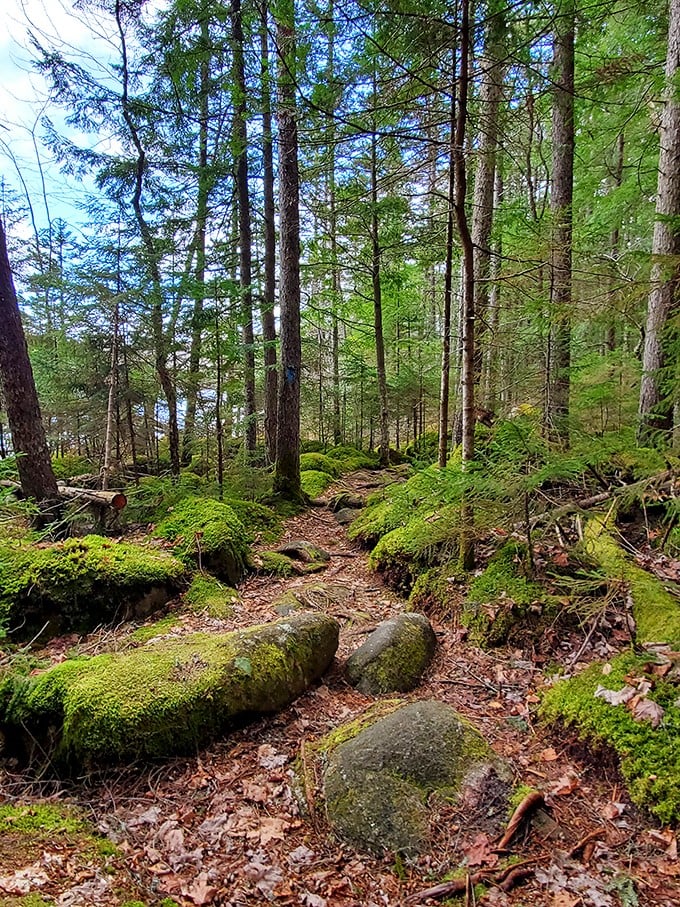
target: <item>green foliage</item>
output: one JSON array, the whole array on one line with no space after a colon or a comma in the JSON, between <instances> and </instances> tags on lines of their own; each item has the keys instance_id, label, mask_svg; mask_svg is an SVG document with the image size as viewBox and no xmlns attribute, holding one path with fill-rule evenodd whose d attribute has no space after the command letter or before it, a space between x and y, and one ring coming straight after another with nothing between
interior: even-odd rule
<instances>
[{"instance_id":1,"label":"green foliage","mask_svg":"<svg viewBox=\"0 0 680 907\"><path fill-rule=\"evenodd\" d=\"M363 451L348 445L340 445L330 448L327 452L328 456L340 464L342 473L346 473L363 469L377 469L379 462L379 455Z\"/></svg>"},{"instance_id":2,"label":"green foliage","mask_svg":"<svg viewBox=\"0 0 680 907\"><path fill-rule=\"evenodd\" d=\"M174 542L174 551L183 562L189 564L196 563L232 583L237 582L245 572L249 555L246 530L230 506L212 499L189 497L180 502L156 528L156 535Z\"/></svg>"},{"instance_id":3,"label":"green foliage","mask_svg":"<svg viewBox=\"0 0 680 907\"><path fill-rule=\"evenodd\" d=\"M155 523L161 521L171 510L188 497L195 497L204 493L208 497L217 496L217 486L209 486L204 479L194 473L184 471L176 482L169 477L142 477L137 487L132 487L127 490L128 504L125 511L126 522Z\"/></svg>"},{"instance_id":4,"label":"green foliage","mask_svg":"<svg viewBox=\"0 0 680 907\"><path fill-rule=\"evenodd\" d=\"M223 619L227 618L232 614L234 604L238 599L238 593L232 588L223 584L217 579L205 573L197 573L193 578L190 586L184 595L184 599L195 613L205 613L212 618Z\"/></svg>"},{"instance_id":5,"label":"green foliage","mask_svg":"<svg viewBox=\"0 0 680 907\"><path fill-rule=\"evenodd\" d=\"M52 467L56 478L59 480L93 473L98 471L99 465L94 461L83 456L71 455L67 455L59 457L52 457Z\"/></svg>"},{"instance_id":6,"label":"green foliage","mask_svg":"<svg viewBox=\"0 0 680 907\"><path fill-rule=\"evenodd\" d=\"M650 675L653 690L648 697L665 710L662 723L655 729L649 721L636 721L624 704L612 705L594 695L599 686L619 691L632 676L641 678L649 667L649 658L643 659L627 653L612 660L609 673L605 674L601 665L593 665L577 677L556 683L546 694L541 705L541 715L547 722L570 726L580 737L616 753L633 802L646 806L663 822L678 822L680 818L680 711L677 686Z\"/></svg>"},{"instance_id":7,"label":"green foliage","mask_svg":"<svg viewBox=\"0 0 680 907\"><path fill-rule=\"evenodd\" d=\"M307 469L300 472L302 492L312 499L318 498L335 480L333 476L325 472L318 471L314 469Z\"/></svg>"},{"instance_id":8,"label":"green foliage","mask_svg":"<svg viewBox=\"0 0 680 907\"><path fill-rule=\"evenodd\" d=\"M130 640L143 644L156 637L164 635L174 627L178 626L180 622L178 617L174 614L170 614L148 625L140 627L130 635Z\"/></svg>"},{"instance_id":9,"label":"green foliage","mask_svg":"<svg viewBox=\"0 0 680 907\"><path fill-rule=\"evenodd\" d=\"M29 626L47 616L58 616L62 627L81 629L112 619L121 607L133 603L157 586L178 588L186 573L182 563L170 555L154 548L106 539L99 536L86 536L52 544L32 545L20 540L1 540L0 545L0 626L6 629L8 625L27 621Z\"/></svg>"}]
</instances>

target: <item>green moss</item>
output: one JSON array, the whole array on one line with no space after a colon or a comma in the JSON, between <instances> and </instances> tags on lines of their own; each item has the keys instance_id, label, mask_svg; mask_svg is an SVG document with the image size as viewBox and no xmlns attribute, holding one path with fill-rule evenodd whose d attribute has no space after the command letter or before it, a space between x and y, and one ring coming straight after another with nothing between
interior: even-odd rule
<instances>
[{"instance_id":1,"label":"green moss","mask_svg":"<svg viewBox=\"0 0 680 907\"><path fill-rule=\"evenodd\" d=\"M0 545L0 624L26 622L27 632L39 622L57 617L61 629L84 630L120 615L120 609L139 600L156 587L178 588L186 570L179 561L168 554L149 547L106 539L99 536L85 536L50 545L29 545L22 541L3 541Z\"/></svg>"},{"instance_id":2,"label":"green moss","mask_svg":"<svg viewBox=\"0 0 680 907\"><path fill-rule=\"evenodd\" d=\"M623 580L629 584L636 627L636 637L639 642L665 642L675 646L680 645L680 607L677 594L667 591L667 587L673 587L680 592L680 587L667 580L662 581L647 571L634 564L605 530L601 520L593 519L587 524L584 543L587 553L600 564L611 578Z\"/></svg>"},{"instance_id":3,"label":"green moss","mask_svg":"<svg viewBox=\"0 0 680 907\"><path fill-rule=\"evenodd\" d=\"M379 465L379 457L375 454L360 450L354 447L347 445L339 445L328 450L327 455L335 461L340 463L342 472L345 473L356 471L363 469L377 469Z\"/></svg>"},{"instance_id":4,"label":"green moss","mask_svg":"<svg viewBox=\"0 0 680 907\"><path fill-rule=\"evenodd\" d=\"M279 515L271 508L260 503L225 496L224 501L234 512L245 528L247 541L251 542L257 539L262 542L270 543L278 540L283 530L283 526Z\"/></svg>"},{"instance_id":5,"label":"green moss","mask_svg":"<svg viewBox=\"0 0 680 907\"><path fill-rule=\"evenodd\" d=\"M409 607L413 610L420 611L430 616L435 616L442 619L451 618L457 607L453 592L455 582L463 579L457 561L452 561L442 566L429 569L417 577L409 597Z\"/></svg>"},{"instance_id":6,"label":"green moss","mask_svg":"<svg viewBox=\"0 0 680 907\"><path fill-rule=\"evenodd\" d=\"M302 491L309 497L313 499L318 498L335 480L332 475L324 472L313 470L305 470L301 472L301 483Z\"/></svg>"},{"instance_id":7,"label":"green moss","mask_svg":"<svg viewBox=\"0 0 680 907\"><path fill-rule=\"evenodd\" d=\"M236 583L243 575L247 566L249 551L244 526L230 506L211 499L199 498L188 498L179 504L167 518L156 527L156 534L173 542L176 555L186 563L195 563L231 583Z\"/></svg>"},{"instance_id":8,"label":"green moss","mask_svg":"<svg viewBox=\"0 0 680 907\"><path fill-rule=\"evenodd\" d=\"M649 665L649 659L643 659L631 654L625 654L612 660L610 674L603 674L602 665L593 665L578 676L558 683L545 694L540 709L541 715L547 722L570 726L584 739L615 753L619 759L622 773L627 782L631 798L638 804L647 806L663 823L680 821L680 706L677 686L660 680L653 675L649 677L654 686L648 697L666 710L661 726L654 729L649 721L635 721L625 705L614 706L594 695L599 685L612 690L620 690L627 682L626 678L632 675L639 677Z\"/></svg>"},{"instance_id":9,"label":"green moss","mask_svg":"<svg viewBox=\"0 0 680 907\"><path fill-rule=\"evenodd\" d=\"M64 835L79 834L90 830L88 824L80 813L74 808L59 804L43 803L37 803L28 805L14 805L4 804L0 805L0 836L13 832L24 834L32 834L39 833L47 839Z\"/></svg>"},{"instance_id":10,"label":"green moss","mask_svg":"<svg viewBox=\"0 0 680 907\"><path fill-rule=\"evenodd\" d=\"M136 642L145 643L157 636L160 636L165 634L174 627L181 623L177 615L171 614L151 624L140 627L131 634L129 638Z\"/></svg>"},{"instance_id":11,"label":"green moss","mask_svg":"<svg viewBox=\"0 0 680 907\"><path fill-rule=\"evenodd\" d=\"M504 545L493 557L486 568L471 584L461 615L461 623L468 628L477 643L487 646L503 645L517 626L524 626L527 621L534 624L543 613L553 614L554 604L539 583L529 580L523 572L526 558L526 547L517 543L511 542Z\"/></svg>"},{"instance_id":12,"label":"green moss","mask_svg":"<svg viewBox=\"0 0 680 907\"><path fill-rule=\"evenodd\" d=\"M271 575L283 577L290 577L294 572L292 560L288 557L277 552L269 551L263 551L258 555L259 563L257 567L258 572L267 575Z\"/></svg>"},{"instance_id":13,"label":"green moss","mask_svg":"<svg viewBox=\"0 0 680 907\"><path fill-rule=\"evenodd\" d=\"M339 477L342 471L340 463L330 456L320 453L303 453L300 457L300 468L301 472L312 471L324 473L329 475L334 478Z\"/></svg>"},{"instance_id":14,"label":"green moss","mask_svg":"<svg viewBox=\"0 0 680 907\"><path fill-rule=\"evenodd\" d=\"M51 739L56 763L77 765L188 752L225 730L239 713L275 711L290 701L327 667L337 645L337 623L329 617L308 614L238 632L219 635L196 634L162 640L131 651L63 662L42 674L18 680L4 717L11 734L24 727L48 749Z\"/></svg>"},{"instance_id":15,"label":"green moss","mask_svg":"<svg viewBox=\"0 0 680 907\"><path fill-rule=\"evenodd\" d=\"M538 792L537 789L527 784L518 784L513 789L508 802L508 820L512 816L515 811L528 795Z\"/></svg>"},{"instance_id":16,"label":"green moss","mask_svg":"<svg viewBox=\"0 0 680 907\"><path fill-rule=\"evenodd\" d=\"M59 480L82 475L98 472L99 466L96 462L85 457L76 455L68 455L61 457L52 457L52 466L55 477Z\"/></svg>"},{"instance_id":17,"label":"green moss","mask_svg":"<svg viewBox=\"0 0 680 907\"><path fill-rule=\"evenodd\" d=\"M190 605L191 610L195 613L205 613L212 618L225 619L232 615L234 604L239 600L238 591L224 584L217 579L205 573L198 573L194 577L190 586L184 596L185 601Z\"/></svg>"}]
</instances>

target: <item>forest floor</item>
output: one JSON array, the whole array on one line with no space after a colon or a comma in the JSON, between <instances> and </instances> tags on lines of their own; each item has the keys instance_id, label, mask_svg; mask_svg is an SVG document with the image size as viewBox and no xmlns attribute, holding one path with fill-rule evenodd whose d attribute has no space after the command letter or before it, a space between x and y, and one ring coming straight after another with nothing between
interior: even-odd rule
<instances>
[{"instance_id":1,"label":"forest floor","mask_svg":"<svg viewBox=\"0 0 680 907\"><path fill-rule=\"evenodd\" d=\"M494 748L513 767L517 782L541 790L546 805L509 845L520 869L503 883L497 870L509 852L496 853L492 836L469 833L469 817L448 804L438 806L429 853L410 863L389 854L381 859L362 854L332 837L320 808L304 818L294 794L292 766L305 744L359 714L373 701L349 686L342 669L344 660L381 621L406 607L368 568L366 553L348 541L346 532L329 510L316 506L286 522L284 540L305 539L331 552L330 563L318 579L336 586L336 601L322 606L341 623L340 646L335 663L321 685L309 690L281 713L254 721L191 757L126 768L60 785L4 770L0 775L0 801L36 804L49 798L82 806L98 831L113 840L118 848L104 863L78 851L78 839L57 836L23 852L5 836L0 846L0 904L118 907L132 897L151 905L168 896L178 904L232 907L262 903L308 907L362 907L443 902L418 896L451 874L494 877L499 881L483 894L472 886L455 903L497 905L549 905L553 907L632 907L639 904L666 907L680 903L680 872L675 835L632 806L612 764L606 759L593 759L571 734L553 735L534 719L546 668L527 651L500 649L488 652L467 645L458 627L434 621L440 647L426 679L407 699L433 699L449 703L474 723ZM227 622L180 612L178 625L165 632L220 631L277 619L271 603L285 590L308 583L309 577L278 578L251 575L239 588L240 598ZM555 665L611 656L613 643L594 632L584 649L584 634L576 632L556 641L551 657ZM113 630L81 640L80 649L92 652L112 645ZM365 494L376 474L357 473L344 479L341 485ZM74 643L72 638L53 641L48 651L56 661ZM19 897L30 889L41 894L33 901ZM23 871L24 887L10 888Z\"/></svg>"}]
</instances>

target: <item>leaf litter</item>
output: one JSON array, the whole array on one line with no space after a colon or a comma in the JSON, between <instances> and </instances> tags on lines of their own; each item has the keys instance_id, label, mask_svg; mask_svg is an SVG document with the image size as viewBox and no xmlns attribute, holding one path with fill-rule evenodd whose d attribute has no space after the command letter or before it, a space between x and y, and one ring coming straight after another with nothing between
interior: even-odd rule
<instances>
[{"instance_id":1,"label":"leaf litter","mask_svg":"<svg viewBox=\"0 0 680 907\"><path fill-rule=\"evenodd\" d=\"M118 907L132 895L151 907L167 896L183 907L211 904L220 907L243 907L257 903L311 907L381 907L402 904L454 871L493 875L508 855L496 851L493 833L468 833L468 818L446 802L433 804L433 841L429 852L409 863L389 853L383 859L361 854L334 838L319 811L313 818L302 816L295 793L292 767L302 740L313 740L360 713L372 701L347 685L339 664L377 624L405 607L368 569L365 556L335 557L334 552L359 554L331 513L315 508L288 521L283 542L306 537L332 554L322 579L345 586L346 593L322 606L340 621L342 630L337 662L319 687L310 690L278 715L257 720L190 758L175 758L153 766L135 766L61 786L58 794L87 808L99 831L118 845L116 855L103 861L78 853L66 869L56 843L37 854L0 844L0 897L33 892L62 907ZM675 832L655 827L627 799L615 771L594 763L576 740L551 738L535 719L546 653L516 650L487 652L468 646L451 625L435 625L440 645L436 660L424 683L409 698L447 701L478 726L498 754L512 763L517 781L545 792L545 804L512 841L512 852L526 870L518 885L492 884L477 903L491 905L628 907L635 904L669 907L680 902L680 873ZM242 584L233 615L225 620L182 614L180 631L223 631L277 618L270 603L285 590L300 588L308 579L251 576ZM627 706L638 720L661 721L645 691L634 678L626 691L597 691L613 707ZM35 782L5 769L0 777L0 795L6 802L55 793L53 784ZM568 665L576 652L586 662L582 633L570 632L555 640L550 656ZM616 651L604 628L591 639L590 658ZM360 488L367 479L359 474L344 481L349 490ZM676 663L660 654L666 677ZM56 661L65 648L53 643ZM96 637L81 644L97 646Z\"/></svg>"}]
</instances>

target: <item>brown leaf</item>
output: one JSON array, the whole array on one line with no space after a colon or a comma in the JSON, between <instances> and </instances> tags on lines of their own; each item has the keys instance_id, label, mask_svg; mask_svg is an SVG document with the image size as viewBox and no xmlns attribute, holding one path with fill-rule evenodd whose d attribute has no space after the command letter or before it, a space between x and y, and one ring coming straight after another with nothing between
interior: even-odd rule
<instances>
[{"instance_id":1,"label":"brown leaf","mask_svg":"<svg viewBox=\"0 0 680 907\"><path fill-rule=\"evenodd\" d=\"M475 838L470 846L464 850L467 860L468 866L480 866L484 865L491 866L495 866L498 862L498 856L492 850L492 846L491 842L486 834L480 833Z\"/></svg>"},{"instance_id":2,"label":"brown leaf","mask_svg":"<svg viewBox=\"0 0 680 907\"><path fill-rule=\"evenodd\" d=\"M285 836L285 831L289 825L284 820L274 817L264 817L261 821L259 836L261 845L265 846L273 840L284 840Z\"/></svg>"},{"instance_id":3,"label":"brown leaf","mask_svg":"<svg viewBox=\"0 0 680 907\"><path fill-rule=\"evenodd\" d=\"M182 885L182 894L191 900L195 905L203 905L211 903L218 891L217 887L208 883L208 873L202 871L190 885Z\"/></svg>"},{"instance_id":4,"label":"brown leaf","mask_svg":"<svg viewBox=\"0 0 680 907\"><path fill-rule=\"evenodd\" d=\"M548 762L554 761L558 759L559 755L553 747L549 747L541 751L540 756L541 761Z\"/></svg>"},{"instance_id":5,"label":"brown leaf","mask_svg":"<svg viewBox=\"0 0 680 907\"><path fill-rule=\"evenodd\" d=\"M633 718L637 721L649 721L653 728L658 728L662 720L665 713L664 709L652 700L642 697L636 697L627 704L627 708L631 711Z\"/></svg>"},{"instance_id":6,"label":"brown leaf","mask_svg":"<svg viewBox=\"0 0 680 907\"><path fill-rule=\"evenodd\" d=\"M574 771L570 770L561 777L550 790L550 794L553 796L567 796L574 792L580 785L580 780L578 776Z\"/></svg>"}]
</instances>

